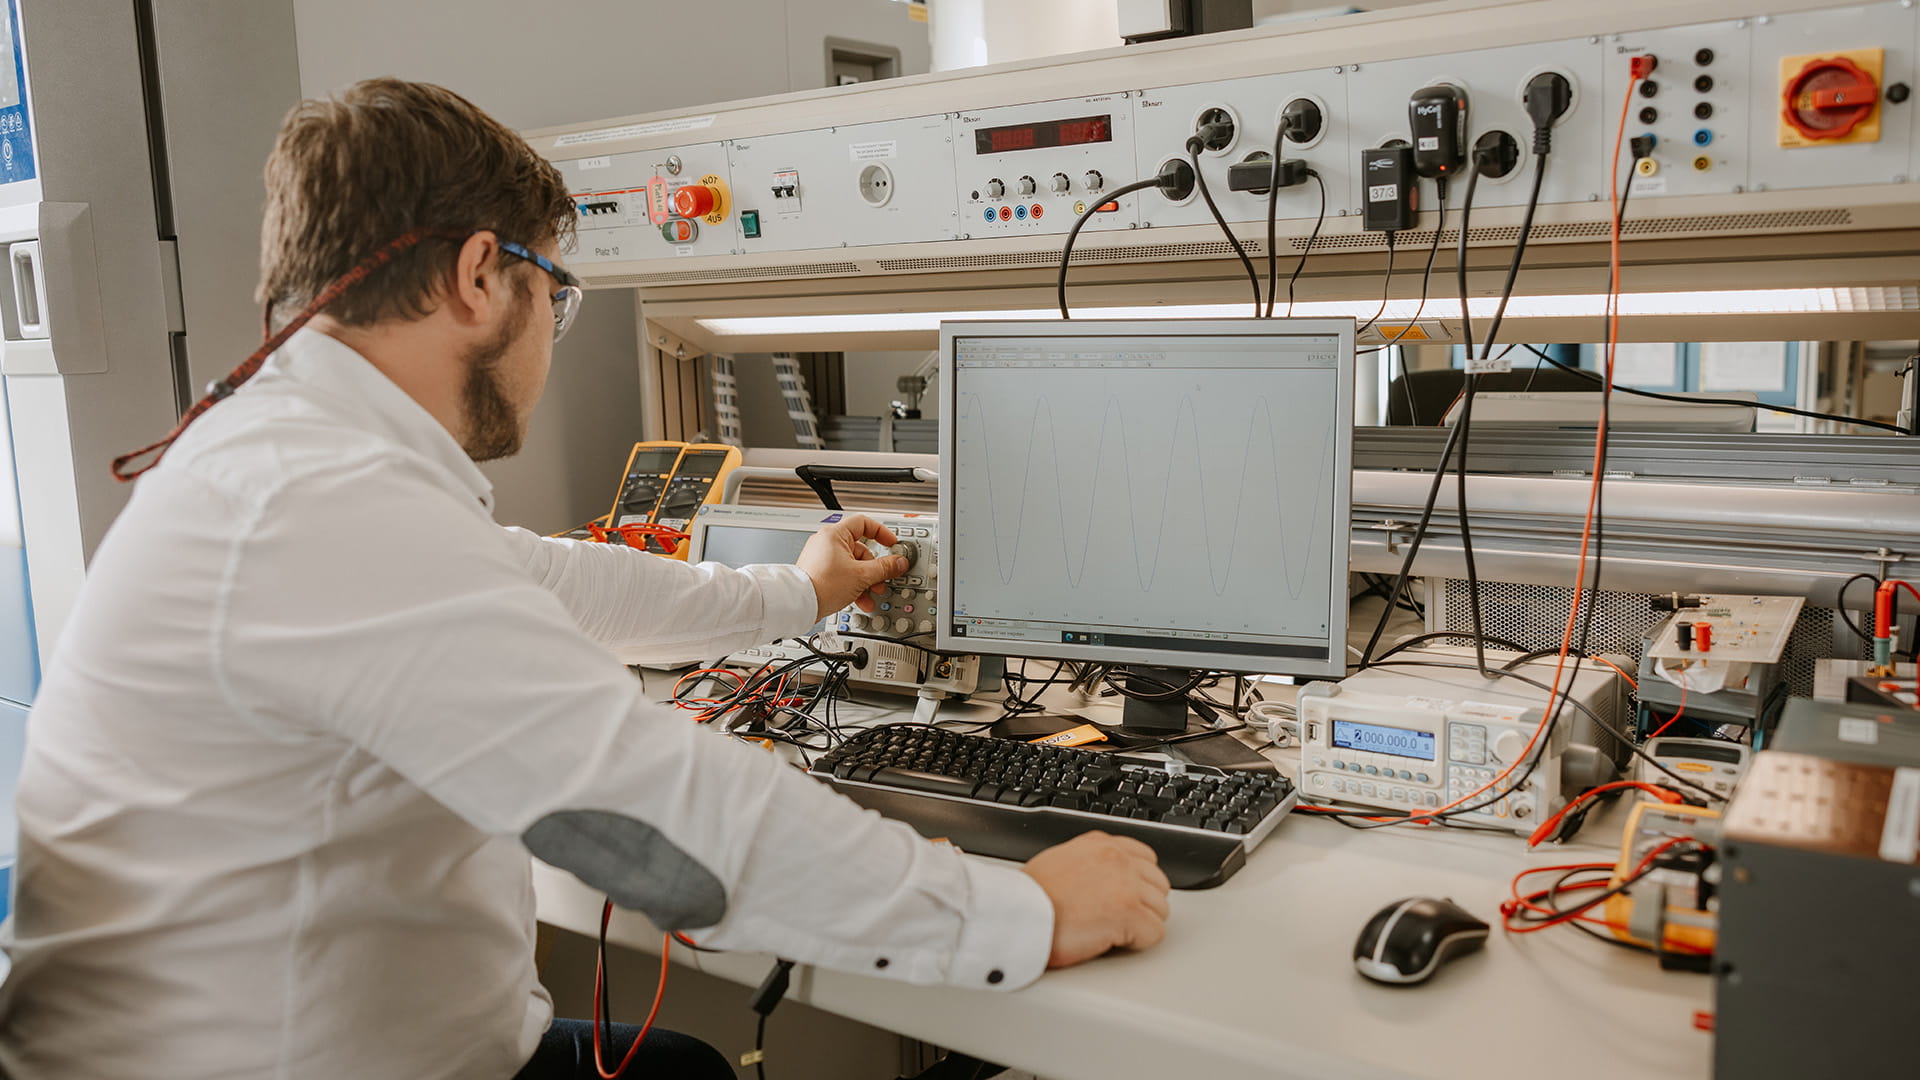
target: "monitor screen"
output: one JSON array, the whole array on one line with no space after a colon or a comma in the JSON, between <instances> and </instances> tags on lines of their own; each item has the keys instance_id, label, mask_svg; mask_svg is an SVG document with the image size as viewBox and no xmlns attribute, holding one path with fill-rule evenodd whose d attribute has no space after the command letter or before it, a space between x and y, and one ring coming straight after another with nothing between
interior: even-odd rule
<instances>
[{"instance_id":1,"label":"monitor screen","mask_svg":"<svg viewBox=\"0 0 1920 1080\"><path fill-rule=\"evenodd\" d=\"M1207 321L948 323L942 329L941 587L938 648L982 653L1303 675L1342 675L1345 663L1354 323L1349 320L1211 320Z\"/></svg>"}]
</instances>

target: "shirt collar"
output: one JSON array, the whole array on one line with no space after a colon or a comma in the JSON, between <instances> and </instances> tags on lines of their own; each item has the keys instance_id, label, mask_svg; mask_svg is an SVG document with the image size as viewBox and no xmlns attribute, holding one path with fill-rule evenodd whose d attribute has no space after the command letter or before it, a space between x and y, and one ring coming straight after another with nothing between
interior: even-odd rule
<instances>
[{"instance_id":1,"label":"shirt collar","mask_svg":"<svg viewBox=\"0 0 1920 1080\"><path fill-rule=\"evenodd\" d=\"M258 382L286 379L323 393L347 407L356 425L385 436L439 464L490 513L493 509L492 485L447 429L429 412L352 347L309 326L292 335L264 364Z\"/></svg>"}]
</instances>

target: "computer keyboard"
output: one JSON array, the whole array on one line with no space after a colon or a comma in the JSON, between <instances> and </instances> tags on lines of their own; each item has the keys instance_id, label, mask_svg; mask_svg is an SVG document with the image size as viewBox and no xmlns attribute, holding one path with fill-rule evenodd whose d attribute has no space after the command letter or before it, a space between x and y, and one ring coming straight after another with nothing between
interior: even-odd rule
<instances>
[{"instance_id":1,"label":"computer keyboard","mask_svg":"<svg viewBox=\"0 0 1920 1080\"><path fill-rule=\"evenodd\" d=\"M1137 838L1155 849L1162 868L1175 888L1207 888L1226 880L1243 865L1247 854L1297 802L1297 791L1285 777L1265 772L1230 772L1061 747L966 735L917 724L894 724L861 731L813 763L810 773L861 804L973 853L1022 860L1089 830Z\"/></svg>"}]
</instances>

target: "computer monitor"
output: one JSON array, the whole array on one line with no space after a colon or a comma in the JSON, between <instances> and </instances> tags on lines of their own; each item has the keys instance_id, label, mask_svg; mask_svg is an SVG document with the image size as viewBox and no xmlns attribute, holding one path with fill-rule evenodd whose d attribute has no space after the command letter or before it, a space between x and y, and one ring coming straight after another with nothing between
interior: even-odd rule
<instances>
[{"instance_id":1,"label":"computer monitor","mask_svg":"<svg viewBox=\"0 0 1920 1080\"><path fill-rule=\"evenodd\" d=\"M936 645L943 650L1154 667L1340 677L1345 671L1355 324L1347 319L948 322L941 329L940 577Z\"/></svg>"}]
</instances>

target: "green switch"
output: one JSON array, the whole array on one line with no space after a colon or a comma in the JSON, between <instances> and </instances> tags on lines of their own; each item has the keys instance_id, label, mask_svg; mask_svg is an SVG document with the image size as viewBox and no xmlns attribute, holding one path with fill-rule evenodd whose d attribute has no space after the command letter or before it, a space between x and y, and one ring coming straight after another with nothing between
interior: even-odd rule
<instances>
[{"instance_id":1,"label":"green switch","mask_svg":"<svg viewBox=\"0 0 1920 1080\"><path fill-rule=\"evenodd\" d=\"M759 239L761 234L758 210L742 210L740 216L740 222L743 234L746 239Z\"/></svg>"}]
</instances>

